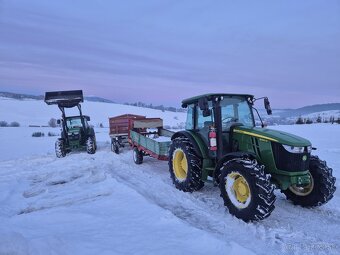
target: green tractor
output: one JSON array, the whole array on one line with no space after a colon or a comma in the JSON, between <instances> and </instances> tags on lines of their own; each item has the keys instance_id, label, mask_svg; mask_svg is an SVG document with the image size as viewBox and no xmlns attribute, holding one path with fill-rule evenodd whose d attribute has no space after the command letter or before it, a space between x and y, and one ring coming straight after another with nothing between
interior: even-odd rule
<instances>
[{"instance_id":1,"label":"green tractor","mask_svg":"<svg viewBox=\"0 0 340 255\"><path fill-rule=\"evenodd\" d=\"M46 104L51 105L57 104L62 113L62 119L56 122L62 127L61 138L58 139L55 144L55 148L56 156L59 158L65 157L67 153L71 152L73 150L86 150L90 154L95 154L97 146L96 143L96 139L94 129L87 122L91 120L89 116L82 115L82 112L80 103L83 102L83 94L82 90L75 90L71 91L46 92L45 96L45 100ZM72 116L66 117L65 112L65 108L72 108L77 107L79 111L79 116Z\"/></svg>"},{"instance_id":2,"label":"green tractor","mask_svg":"<svg viewBox=\"0 0 340 255\"><path fill-rule=\"evenodd\" d=\"M327 203L333 196L336 189L335 184L336 179L332 175L332 169L327 166L326 162L311 154L313 148L310 141L288 133L272 130L265 128L258 112L253 106L256 100L253 95L237 94L207 94L183 100L182 107L187 108L187 115L186 130L177 132L172 136L172 140L169 150L169 169L172 180L177 189L187 192L199 191L207 180L219 186L224 203L232 215L247 222L261 220L269 216L274 209L275 196L274 189L278 187L294 204L306 207L315 207ZM256 127L253 108L258 115L263 127ZM269 101L265 96L264 104L268 114L272 114Z\"/></svg>"}]
</instances>

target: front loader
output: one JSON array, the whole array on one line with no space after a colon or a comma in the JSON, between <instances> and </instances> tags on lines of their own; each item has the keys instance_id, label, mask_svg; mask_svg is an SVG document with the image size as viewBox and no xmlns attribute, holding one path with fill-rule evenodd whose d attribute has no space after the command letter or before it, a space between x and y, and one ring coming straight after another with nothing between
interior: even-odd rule
<instances>
[{"instance_id":1,"label":"front loader","mask_svg":"<svg viewBox=\"0 0 340 255\"><path fill-rule=\"evenodd\" d=\"M207 94L187 99L182 101L182 107L187 108L187 115L186 130L173 134L168 157L170 176L177 189L187 192L191 192L199 190L204 186L204 182L211 181L219 186L224 203L231 214L247 222L261 220L269 216L274 209L275 196L274 189L278 187L294 204L306 207L315 207L325 204L332 198L335 191L335 178L332 174L332 169L327 166L326 162L311 154L313 148L310 141L292 134L268 129L262 124L261 128L255 126L254 110L259 113L253 106L256 100L253 95L237 94ZM272 114L268 98L264 98L265 107L268 114Z\"/></svg>"},{"instance_id":2,"label":"front loader","mask_svg":"<svg viewBox=\"0 0 340 255\"><path fill-rule=\"evenodd\" d=\"M96 139L94 129L87 123L90 121L90 117L82 114L81 106L80 103L83 102L83 94L82 90L74 90L70 91L66 91L46 92L45 96L45 100L46 104L51 105L57 105L62 112L62 116L58 123L62 127L61 137L56 141L55 146L55 150L57 158L65 157L67 153L71 152L73 150L86 150L90 154L94 154L96 151ZM77 107L79 111L79 115L66 117L65 108L72 108Z\"/></svg>"}]
</instances>

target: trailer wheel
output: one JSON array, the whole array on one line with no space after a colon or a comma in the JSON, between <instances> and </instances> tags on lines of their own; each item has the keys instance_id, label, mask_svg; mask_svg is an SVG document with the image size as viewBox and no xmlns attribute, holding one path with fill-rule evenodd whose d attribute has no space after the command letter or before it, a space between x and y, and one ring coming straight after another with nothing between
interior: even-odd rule
<instances>
[{"instance_id":1,"label":"trailer wheel","mask_svg":"<svg viewBox=\"0 0 340 255\"><path fill-rule=\"evenodd\" d=\"M133 152L133 159L135 163L136 164L138 165L143 163L143 155L141 151L139 151L137 147L134 147Z\"/></svg>"},{"instance_id":2,"label":"trailer wheel","mask_svg":"<svg viewBox=\"0 0 340 255\"><path fill-rule=\"evenodd\" d=\"M261 220L269 216L275 207L274 204L275 200L274 187L270 181L270 175L264 173L264 166L258 164L255 160L251 160L247 158L242 159L236 159L230 160L224 163L221 169L220 182L221 197L224 199L224 205L228 208L230 213L236 217L246 222Z\"/></svg>"},{"instance_id":3,"label":"trailer wheel","mask_svg":"<svg viewBox=\"0 0 340 255\"><path fill-rule=\"evenodd\" d=\"M86 145L87 153L90 154L94 154L96 151L96 144L95 139L91 136L87 138Z\"/></svg>"},{"instance_id":4,"label":"trailer wheel","mask_svg":"<svg viewBox=\"0 0 340 255\"><path fill-rule=\"evenodd\" d=\"M309 169L311 177L311 182L309 185L302 187L292 186L282 192L286 195L287 199L291 200L295 205L299 205L305 207L314 207L322 205L328 202L332 198L334 193L336 189L335 184L336 178L332 174L332 169L327 166L326 162L321 160L316 156L311 156L310 160Z\"/></svg>"},{"instance_id":5,"label":"trailer wheel","mask_svg":"<svg viewBox=\"0 0 340 255\"><path fill-rule=\"evenodd\" d=\"M65 143L63 139L58 139L55 143L55 152L57 157L60 158L65 157L66 155Z\"/></svg>"},{"instance_id":6,"label":"trailer wheel","mask_svg":"<svg viewBox=\"0 0 340 255\"><path fill-rule=\"evenodd\" d=\"M119 146L117 142L118 141L116 141L113 139L112 138L111 145L111 151L117 154L121 153L120 152L119 150Z\"/></svg>"},{"instance_id":7,"label":"trailer wheel","mask_svg":"<svg viewBox=\"0 0 340 255\"><path fill-rule=\"evenodd\" d=\"M191 192L200 190L204 185L204 184L201 178L202 172L202 160L196 155L193 147L189 139L183 137L179 137L172 140L169 150L169 169L171 178L176 188L185 192Z\"/></svg>"}]
</instances>

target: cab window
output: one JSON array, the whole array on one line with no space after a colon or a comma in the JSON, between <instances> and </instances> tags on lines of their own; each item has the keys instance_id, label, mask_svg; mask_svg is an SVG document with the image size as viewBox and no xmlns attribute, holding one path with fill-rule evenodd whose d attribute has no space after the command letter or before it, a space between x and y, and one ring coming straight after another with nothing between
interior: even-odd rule
<instances>
[{"instance_id":1,"label":"cab window","mask_svg":"<svg viewBox=\"0 0 340 255\"><path fill-rule=\"evenodd\" d=\"M194 105L192 104L187 107L187 118L186 125L185 129L188 130L193 130L194 128L193 116L194 114Z\"/></svg>"},{"instance_id":2,"label":"cab window","mask_svg":"<svg viewBox=\"0 0 340 255\"><path fill-rule=\"evenodd\" d=\"M206 127L207 128L213 125L213 113L210 114L212 115L205 117L203 116L203 112L197 105L196 109L197 119L196 125L196 129L201 129ZM209 109L212 109L212 103L213 102L209 101Z\"/></svg>"}]
</instances>

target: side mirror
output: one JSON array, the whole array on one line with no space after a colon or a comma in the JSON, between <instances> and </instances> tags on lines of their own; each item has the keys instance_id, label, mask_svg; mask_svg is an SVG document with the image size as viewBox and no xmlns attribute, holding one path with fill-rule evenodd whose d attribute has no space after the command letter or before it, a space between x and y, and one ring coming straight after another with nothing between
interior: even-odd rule
<instances>
[{"instance_id":1,"label":"side mirror","mask_svg":"<svg viewBox=\"0 0 340 255\"><path fill-rule=\"evenodd\" d=\"M61 120L59 118L57 121L58 126L59 125L61 124Z\"/></svg>"},{"instance_id":2,"label":"side mirror","mask_svg":"<svg viewBox=\"0 0 340 255\"><path fill-rule=\"evenodd\" d=\"M266 96L264 99L264 106L266 110L268 115L271 115L272 113L272 111L269 100Z\"/></svg>"},{"instance_id":3,"label":"side mirror","mask_svg":"<svg viewBox=\"0 0 340 255\"><path fill-rule=\"evenodd\" d=\"M205 109L205 111L204 109L202 113L203 117L205 117L211 116L211 110L209 109Z\"/></svg>"},{"instance_id":4,"label":"side mirror","mask_svg":"<svg viewBox=\"0 0 340 255\"><path fill-rule=\"evenodd\" d=\"M205 98L200 98L198 102L198 103L200 110L204 111L205 110L209 108L208 102L207 98L203 97Z\"/></svg>"},{"instance_id":5,"label":"side mirror","mask_svg":"<svg viewBox=\"0 0 340 255\"><path fill-rule=\"evenodd\" d=\"M89 116L85 116L85 119L88 121L90 121L90 117Z\"/></svg>"},{"instance_id":6,"label":"side mirror","mask_svg":"<svg viewBox=\"0 0 340 255\"><path fill-rule=\"evenodd\" d=\"M203 111L203 117L207 117L211 115L211 109L210 111L209 106L207 98L203 97L205 98L200 98L198 102L199 109Z\"/></svg>"}]
</instances>

